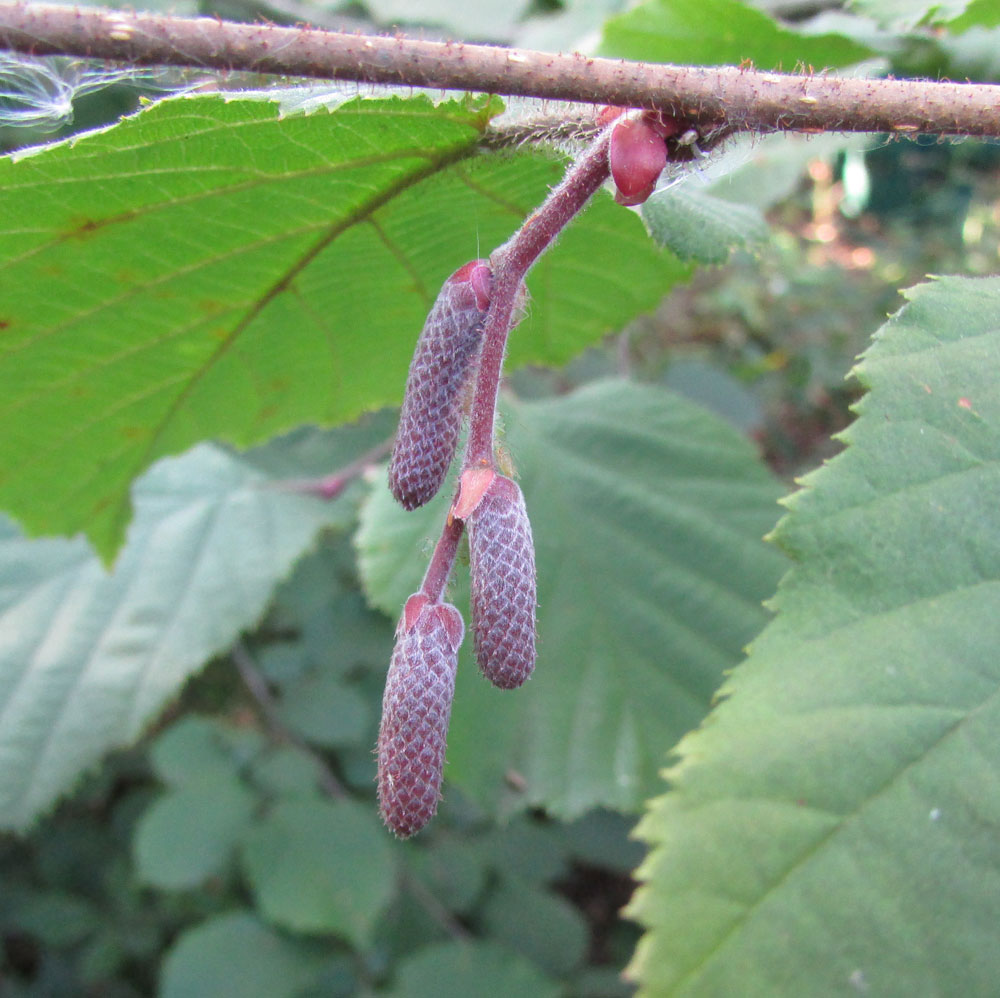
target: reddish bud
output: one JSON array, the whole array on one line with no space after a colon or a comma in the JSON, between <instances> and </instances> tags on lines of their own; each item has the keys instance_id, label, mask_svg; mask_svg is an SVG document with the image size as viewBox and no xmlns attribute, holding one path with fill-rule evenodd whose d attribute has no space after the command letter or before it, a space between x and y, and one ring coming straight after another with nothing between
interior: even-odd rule
<instances>
[{"instance_id":1,"label":"reddish bud","mask_svg":"<svg viewBox=\"0 0 1000 998\"><path fill-rule=\"evenodd\" d=\"M610 136L609 151L610 170L617 189L616 199L619 203L631 206L639 204L646 200L655 188L656 183L667 161L667 151L664 139L653 125L643 117L625 119L614 126Z\"/></svg>"},{"instance_id":2,"label":"reddish bud","mask_svg":"<svg viewBox=\"0 0 1000 998\"><path fill-rule=\"evenodd\" d=\"M535 662L536 579L532 536L521 489L510 479L497 474L467 521L469 531L472 617L476 657L483 674L496 686L508 690L522 685L531 675Z\"/></svg>"},{"instance_id":3,"label":"reddish bud","mask_svg":"<svg viewBox=\"0 0 1000 998\"><path fill-rule=\"evenodd\" d=\"M383 820L399 838L407 838L423 828L436 812L439 800L459 647L465 632L460 612L449 604L428 602L421 594L409 598L399 627L385 687L378 743L378 797Z\"/></svg>"},{"instance_id":4,"label":"reddish bud","mask_svg":"<svg viewBox=\"0 0 1000 998\"><path fill-rule=\"evenodd\" d=\"M414 509L426 503L439 491L454 455L462 422L464 391L479 352L491 285L491 273L485 261L477 260L465 265L448 278L430 312L416 346L409 372L399 425L389 468L389 482L392 493L406 509Z\"/></svg>"}]
</instances>

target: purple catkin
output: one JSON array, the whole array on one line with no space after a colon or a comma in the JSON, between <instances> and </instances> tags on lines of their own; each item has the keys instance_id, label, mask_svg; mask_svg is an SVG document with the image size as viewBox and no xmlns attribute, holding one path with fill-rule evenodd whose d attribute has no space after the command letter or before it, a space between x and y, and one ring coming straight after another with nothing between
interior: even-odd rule
<instances>
[{"instance_id":1,"label":"purple catkin","mask_svg":"<svg viewBox=\"0 0 1000 998\"><path fill-rule=\"evenodd\" d=\"M486 260L477 260L466 264L446 280L428 316L411 362L398 429L389 468L389 486L395 498L408 510L422 506L438 493L453 459L462 423L464 395L481 346L483 327L489 303L490 273Z\"/></svg>"},{"instance_id":2,"label":"purple catkin","mask_svg":"<svg viewBox=\"0 0 1000 998\"><path fill-rule=\"evenodd\" d=\"M531 675L535 662L536 577L532 536L522 493L517 483L498 474L466 521L469 532L472 620L476 658L484 675L498 688L511 689L521 686Z\"/></svg>"},{"instance_id":3,"label":"purple catkin","mask_svg":"<svg viewBox=\"0 0 1000 998\"><path fill-rule=\"evenodd\" d=\"M450 604L429 602L419 594L409 599L399 628L385 686L378 744L378 795L382 819L399 838L407 838L419 831L435 815L440 797L447 733L454 690L458 650L465 630L460 612Z\"/></svg>"}]
</instances>

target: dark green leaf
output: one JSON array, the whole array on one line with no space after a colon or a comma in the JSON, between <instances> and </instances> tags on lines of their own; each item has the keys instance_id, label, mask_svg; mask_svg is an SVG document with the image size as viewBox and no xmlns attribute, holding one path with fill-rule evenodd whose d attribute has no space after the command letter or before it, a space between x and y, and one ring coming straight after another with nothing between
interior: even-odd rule
<instances>
[{"instance_id":1,"label":"dark green leaf","mask_svg":"<svg viewBox=\"0 0 1000 998\"><path fill-rule=\"evenodd\" d=\"M585 956L589 933L587 924L575 908L559 896L509 877L488 900L483 913L484 924L490 938L508 947L532 962L552 977L565 977L581 964Z\"/></svg>"},{"instance_id":2,"label":"dark green leaf","mask_svg":"<svg viewBox=\"0 0 1000 998\"><path fill-rule=\"evenodd\" d=\"M279 746L261 756L253 766L253 782L265 793L272 796L313 796L320 785L320 770L318 760L298 748L287 746Z\"/></svg>"},{"instance_id":3,"label":"dark green leaf","mask_svg":"<svg viewBox=\"0 0 1000 998\"><path fill-rule=\"evenodd\" d=\"M16 935L31 935L48 946L60 948L72 946L87 938L101 925L100 911L91 901L63 890L13 887L7 882L4 892L3 904L0 908L0 928L12 938Z\"/></svg>"},{"instance_id":4,"label":"dark green leaf","mask_svg":"<svg viewBox=\"0 0 1000 998\"><path fill-rule=\"evenodd\" d=\"M312 673L284 687L278 709L279 716L284 724L303 738L325 747L335 747L357 743L368 732L371 712L369 704L356 687L346 684L328 673Z\"/></svg>"},{"instance_id":5,"label":"dark green leaf","mask_svg":"<svg viewBox=\"0 0 1000 998\"><path fill-rule=\"evenodd\" d=\"M474 995L487 995L491 998L556 998L560 993L558 986L544 977L526 960L495 944L486 942L450 942L427 947L400 963L395 987L387 994L395 998L469 998Z\"/></svg>"},{"instance_id":6,"label":"dark green leaf","mask_svg":"<svg viewBox=\"0 0 1000 998\"><path fill-rule=\"evenodd\" d=\"M194 785L207 782L217 784L231 778L262 749L264 740L261 734L252 729L233 727L213 718L192 715L182 718L157 737L150 750L150 759L157 774L164 782L177 786Z\"/></svg>"},{"instance_id":7,"label":"dark green leaf","mask_svg":"<svg viewBox=\"0 0 1000 998\"><path fill-rule=\"evenodd\" d=\"M205 779L164 794L145 811L136 828L133 841L136 868L139 876L145 883L171 890L195 888L211 876L224 876L231 867L235 849L251 817L257 801L254 795L231 776L227 779Z\"/></svg>"},{"instance_id":8,"label":"dark green leaf","mask_svg":"<svg viewBox=\"0 0 1000 998\"><path fill-rule=\"evenodd\" d=\"M373 804L361 805L354 801L285 800L247 834L244 851L244 865L262 914L270 921L294 931L334 934L348 939L360 948L369 946L373 924L392 896L394 885L394 864L390 835L380 824Z\"/></svg>"},{"instance_id":9,"label":"dark green leaf","mask_svg":"<svg viewBox=\"0 0 1000 998\"><path fill-rule=\"evenodd\" d=\"M562 828L562 834L574 860L591 866L629 873L638 865L644 854L644 848L631 837L635 820L614 812L600 809L590 812Z\"/></svg>"},{"instance_id":10,"label":"dark green leaf","mask_svg":"<svg viewBox=\"0 0 1000 998\"><path fill-rule=\"evenodd\" d=\"M407 859L432 895L451 911L462 913L468 911L478 899L486 883L487 867L492 859L488 846L478 839L474 840L464 833L443 834L439 833L422 849L407 852Z\"/></svg>"},{"instance_id":11,"label":"dark green leaf","mask_svg":"<svg viewBox=\"0 0 1000 998\"><path fill-rule=\"evenodd\" d=\"M160 998L293 998L318 975L322 957L300 941L285 937L261 923L248 912L237 911L213 918L184 933L165 958L161 981Z\"/></svg>"},{"instance_id":12,"label":"dark green leaf","mask_svg":"<svg viewBox=\"0 0 1000 998\"><path fill-rule=\"evenodd\" d=\"M993 931L1000 917L1000 658L1000 519L997 502L1000 486L1000 280L948 278L910 290L908 305L882 328L855 372L868 391L843 439L848 449L803 481L774 537L795 561L774 602L777 615L723 689L726 698L702 728L679 743L680 762L667 773L672 789L653 803L639 833L653 847L631 912L649 929L634 964L644 995L990 994L1000 972Z\"/></svg>"}]
</instances>

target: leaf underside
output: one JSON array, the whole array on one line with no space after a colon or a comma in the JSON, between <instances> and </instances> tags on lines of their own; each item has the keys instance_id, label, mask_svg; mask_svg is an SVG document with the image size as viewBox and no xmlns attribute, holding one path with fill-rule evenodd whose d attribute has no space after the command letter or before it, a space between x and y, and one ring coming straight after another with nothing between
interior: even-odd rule
<instances>
[{"instance_id":1,"label":"leaf underside","mask_svg":"<svg viewBox=\"0 0 1000 998\"><path fill-rule=\"evenodd\" d=\"M804 480L774 538L795 562L773 603L777 615L723 689L726 698L702 729L681 741L669 792L654 801L638 832L652 847L630 913L648 928L632 967L645 995L991 994L1000 970L994 930L1000 917L1000 663L1000 521L996 499L1000 491L1000 280L948 278L910 290L907 305L880 330L855 372L868 392L844 437L847 450Z\"/></svg>"},{"instance_id":2,"label":"leaf underside","mask_svg":"<svg viewBox=\"0 0 1000 998\"><path fill-rule=\"evenodd\" d=\"M82 538L27 541L7 519L0 519L0 765L0 827L22 830L109 749L131 743L192 673L258 621L276 586L323 527L344 527L350 521L356 488L330 504L273 487L283 468L268 475L270 447L241 458L206 443L179 458L159 462L137 485L137 516L113 573L107 572ZM331 431L315 457L327 467L335 467L385 437L385 421L375 420L364 426Z\"/></svg>"}]
</instances>

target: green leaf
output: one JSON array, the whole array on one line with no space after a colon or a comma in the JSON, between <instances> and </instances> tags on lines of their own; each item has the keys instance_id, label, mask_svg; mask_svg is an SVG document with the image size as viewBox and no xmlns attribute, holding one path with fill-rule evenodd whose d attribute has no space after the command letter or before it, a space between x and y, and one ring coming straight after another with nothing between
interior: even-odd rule
<instances>
[{"instance_id":1,"label":"green leaf","mask_svg":"<svg viewBox=\"0 0 1000 998\"><path fill-rule=\"evenodd\" d=\"M993 28L1000 26L1000 4L995 0L974 0L970 3L966 0L964 4L959 2L958 6L965 7L965 11L948 23L948 30L953 33L960 33L974 27Z\"/></svg>"},{"instance_id":2,"label":"green leaf","mask_svg":"<svg viewBox=\"0 0 1000 998\"><path fill-rule=\"evenodd\" d=\"M450 103L435 107L424 97L350 101L329 112L281 115L275 103L204 96L164 101L115 127L0 164L0 192L6 208L0 228L0 330L0 501L31 533L84 531L106 561L117 551L130 515L129 484L153 461L211 437L246 447L303 423L336 424L400 399L414 342L441 283L458 265L504 241L554 185L563 167L550 159L527 155L470 157L496 104ZM656 302L687 269L650 246L638 220L603 197L534 271L532 315L512 343L511 362L560 362Z\"/></svg>"},{"instance_id":3,"label":"green leaf","mask_svg":"<svg viewBox=\"0 0 1000 998\"><path fill-rule=\"evenodd\" d=\"M561 978L571 973L584 961L589 935L588 926L579 911L562 897L508 877L490 898L483 910L483 924L489 937L523 956L551 976Z\"/></svg>"},{"instance_id":4,"label":"green leaf","mask_svg":"<svg viewBox=\"0 0 1000 998\"><path fill-rule=\"evenodd\" d=\"M149 884L170 890L196 888L209 877L226 875L231 868L235 850L257 804L257 798L231 775L227 778L206 779L164 794L152 803L142 815L134 833L133 846L136 868L140 879Z\"/></svg>"},{"instance_id":5,"label":"green leaf","mask_svg":"<svg viewBox=\"0 0 1000 998\"><path fill-rule=\"evenodd\" d=\"M517 802L545 805L561 816L576 816L596 805L633 810L655 789L666 748L702 718L725 670L738 662L744 644L765 622L761 601L773 592L784 561L759 539L773 524L779 488L743 437L716 417L666 391L611 380L551 401L510 405L503 444L514 456L531 519L537 555L539 656L534 678L522 691L499 693L481 678L464 644L449 735L447 777L483 804L496 808L509 796L508 775L526 787ZM395 618L424 571L429 545L440 532L451 490L421 511L406 513L394 504L386 488L378 488L364 508L357 540L364 583L373 603ZM464 611L467 606L466 570L459 565L454 600Z\"/></svg>"},{"instance_id":6,"label":"green leaf","mask_svg":"<svg viewBox=\"0 0 1000 998\"><path fill-rule=\"evenodd\" d=\"M322 778L319 760L292 746L277 746L261 756L255 761L252 772L253 782L264 794L274 797L313 796L321 785Z\"/></svg>"},{"instance_id":7,"label":"green leaf","mask_svg":"<svg viewBox=\"0 0 1000 998\"><path fill-rule=\"evenodd\" d=\"M644 854L644 848L632 838L631 833L635 820L611 811L598 809L590 812L573 822L562 826L562 834L573 855L574 860L590 866L618 871L627 875L637 866Z\"/></svg>"},{"instance_id":8,"label":"green leaf","mask_svg":"<svg viewBox=\"0 0 1000 998\"><path fill-rule=\"evenodd\" d=\"M783 27L762 12L736 0L648 0L642 4L606 22L600 50L601 55L644 61L688 65L736 65L746 60L752 61L756 68L793 70L796 66L837 67L853 64L873 56L871 50L841 35L803 35Z\"/></svg>"},{"instance_id":9,"label":"green leaf","mask_svg":"<svg viewBox=\"0 0 1000 998\"><path fill-rule=\"evenodd\" d=\"M732 249L759 244L767 239L768 227L760 211L752 205L742 205L722 200L706 193L683 188L669 188L654 193L642 206L641 214L657 244L670 249L682 259L693 259L704 263L717 264L725 262Z\"/></svg>"},{"instance_id":10,"label":"green leaf","mask_svg":"<svg viewBox=\"0 0 1000 998\"><path fill-rule=\"evenodd\" d=\"M848 8L853 11L871 18L880 25L899 31L913 28L920 24L932 24L957 18L969 5L969 0L849 0Z\"/></svg>"},{"instance_id":11,"label":"green leaf","mask_svg":"<svg viewBox=\"0 0 1000 998\"><path fill-rule=\"evenodd\" d=\"M406 850L405 857L413 875L423 881L430 894L454 913L468 913L481 896L487 880L487 866L491 857L487 846L477 839L471 839L466 831L443 833L438 826L436 835L422 849Z\"/></svg>"},{"instance_id":12,"label":"green leaf","mask_svg":"<svg viewBox=\"0 0 1000 998\"><path fill-rule=\"evenodd\" d=\"M282 935L262 924L249 912L235 911L208 920L182 934L165 958L161 980L160 998L292 998L317 977L323 958L307 944Z\"/></svg>"},{"instance_id":13,"label":"green leaf","mask_svg":"<svg viewBox=\"0 0 1000 998\"><path fill-rule=\"evenodd\" d=\"M101 910L91 901L62 889L44 889L33 883L32 888L14 887L8 881L5 885L3 909L0 913L0 925L5 935L33 937L48 947L64 949L81 943L102 927Z\"/></svg>"},{"instance_id":14,"label":"green leaf","mask_svg":"<svg viewBox=\"0 0 1000 998\"><path fill-rule=\"evenodd\" d=\"M304 738L319 745L333 748L358 742L367 734L371 718L370 704L354 686L341 682L336 676L321 672L310 674L284 688L278 708L278 714L284 724Z\"/></svg>"},{"instance_id":15,"label":"green leaf","mask_svg":"<svg viewBox=\"0 0 1000 998\"><path fill-rule=\"evenodd\" d=\"M843 435L847 450L804 480L774 536L795 561L774 602L778 613L723 689L726 698L703 727L680 743L668 793L653 802L639 835L652 846L631 911L648 929L633 966L645 995L989 994L1000 972L993 931L1000 917L1000 668L1000 518L996 501L1000 488L1000 280L948 278L908 291L909 303L880 330L855 372L869 393L859 405L857 420Z\"/></svg>"},{"instance_id":16,"label":"green leaf","mask_svg":"<svg viewBox=\"0 0 1000 998\"><path fill-rule=\"evenodd\" d=\"M346 938L362 949L370 944L373 925L394 894L394 866L391 839L379 822L373 805L344 801L298 799L281 802L266 818L248 832L244 847L244 866L261 912L269 921L298 932L330 933Z\"/></svg>"},{"instance_id":17,"label":"green leaf","mask_svg":"<svg viewBox=\"0 0 1000 998\"><path fill-rule=\"evenodd\" d=\"M328 503L271 487L274 481L242 459L205 444L181 458L161 462L145 476L136 488L137 517L114 571L108 574L83 539L26 541L8 521L0 519L0 631L7 636L0 649L0 817L1 827L22 829L107 750L133 741L190 674L256 622L278 583L323 526L343 525L351 516L346 499ZM364 432L352 428L328 435L331 466L366 446Z\"/></svg>"},{"instance_id":18,"label":"green leaf","mask_svg":"<svg viewBox=\"0 0 1000 998\"><path fill-rule=\"evenodd\" d=\"M448 942L426 947L400 963L395 987L387 994L397 998L468 998L473 995L488 995L492 998L555 998L562 993L558 986L541 975L529 962L491 942Z\"/></svg>"},{"instance_id":19,"label":"green leaf","mask_svg":"<svg viewBox=\"0 0 1000 998\"><path fill-rule=\"evenodd\" d=\"M157 737L150 750L150 760L156 773L165 783L180 787L208 782L216 784L232 778L241 768L258 754L264 745L264 736L252 729L235 727L213 718L191 715L182 718Z\"/></svg>"}]
</instances>

